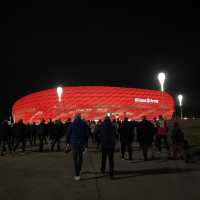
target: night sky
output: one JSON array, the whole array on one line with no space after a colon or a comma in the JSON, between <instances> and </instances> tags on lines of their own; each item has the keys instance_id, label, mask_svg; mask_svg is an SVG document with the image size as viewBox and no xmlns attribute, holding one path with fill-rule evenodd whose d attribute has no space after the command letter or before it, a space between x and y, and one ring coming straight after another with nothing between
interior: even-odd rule
<instances>
[{"instance_id":1,"label":"night sky","mask_svg":"<svg viewBox=\"0 0 200 200\"><path fill-rule=\"evenodd\" d=\"M1 89L0 108L0 120L11 114L11 108L14 102L19 98L32 92L55 87L60 84L67 86L90 85L101 85L134 87L152 89L160 89L156 76L158 72L163 71L167 73L166 91L174 96L181 92L185 97L184 104L185 113L191 115L200 113L199 97L200 99L199 86L200 42L199 15L198 17L199 9L196 5L186 5L184 9L179 7L169 10L163 4L158 13L155 12L147 6L146 10L129 5L123 6L119 4L106 7L102 5L96 6L89 2L82 5L68 5L54 3L46 5L36 4L15 4L7 6L1 20L1 74L0 85Z\"/></svg>"}]
</instances>

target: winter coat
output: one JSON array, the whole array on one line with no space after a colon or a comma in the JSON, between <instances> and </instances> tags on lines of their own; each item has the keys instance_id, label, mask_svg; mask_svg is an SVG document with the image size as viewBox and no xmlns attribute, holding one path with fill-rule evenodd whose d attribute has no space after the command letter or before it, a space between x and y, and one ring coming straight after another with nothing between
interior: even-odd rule
<instances>
[{"instance_id":1,"label":"winter coat","mask_svg":"<svg viewBox=\"0 0 200 200\"><path fill-rule=\"evenodd\" d=\"M86 122L81 119L75 119L70 125L68 131L66 144L67 142L67 144L78 145L76 144L81 145L86 145L88 140L88 135L89 135L88 131L88 127L86 123Z\"/></svg>"},{"instance_id":2,"label":"winter coat","mask_svg":"<svg viewBox=\"0 0 200 200\"><path fill-rule=\"evenodd\" d=\"M134 129L131 123L127 121L126 121L122 122L122 123L119 128L118 131L120 135L120 141L126 143L131 143L133 141L134 137Z\"/></svg>"},{"instance_id":3,"label":"winter coat","mask_svg":"<svg viewBox=\"0 0 200 200\"><path fill-rule=\"evenodd\" d=\"M11 133L11 129L9 125L7 123L3 123L1 124L0 135L0 140L5 140L9 137Z\"/></svg>"},{"instance_id":4,"label":"winter coat","mask_svg":"<svg viewBox=\"0 0 200 200\"><path fill-rule=\"evenodd\" d=\"M184 134L182 130L178 127L174 127L176 128L173 128L171 137L173 144L183 144L184 142Z\"/></svg>"},{"instance_id":5,"label":"winter coat","mask_svg":"<svg viewBox=\"0 0 200 200\"><path fill-rule=\"evenodd\" d=\"M140 144L145 144L150 145L152 144L155 132L155 128L153 124L149 121L148 120L145 120L141 121L138 125L137 129L138 135L138 140Z\"/></svg>"},{"instance_id":6,"label":"winter coat","mask_svg":"<svg viewBox=\"0 0 200 200\"><path fill-rule=\"evenodd\" d=\"M39 137L43 137L46 136L47 132L47 128L45 122L44 124L43 122L39 124L36 129L37 130L37 134Z\"/></svg>"},{"instance_id":7,"label":"winter coat","mask_svg":"<svg viewBox=\"0 0 200 200\"><path fill-rule=\"evenodd\" d=\"M100 126L100 130L99 128L100 134L100 140L102 148L109 149L114 149L117 136L116 135L116 129L114 125L109 121L104 121Z\"/></svg>"},{"instance_id":8,"label":"winter coat","mask_svg":"<svg viewBox=\"0 0 200 200\"><path fill-rule=\"evenodd\" d=\"M26 137L26 126L23 122L19 122L15 124L14 124L13 128L15 137L19 138L23 138Z\"/></svg>"}]
</instances>

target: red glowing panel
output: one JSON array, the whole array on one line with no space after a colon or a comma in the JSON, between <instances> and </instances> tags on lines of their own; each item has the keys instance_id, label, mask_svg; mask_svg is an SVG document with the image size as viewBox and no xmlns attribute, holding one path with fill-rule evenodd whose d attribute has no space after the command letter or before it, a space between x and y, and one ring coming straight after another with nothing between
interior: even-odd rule
<instances>
[{"instance_id":1,"label":"red glowing panel","mask_svg":"<svg viewBox=\"0 0 200 200\"><path fill-rule=\"evenodd\" d=\"M25 123L39 122L43 117L46 121L50 118L54 120L57 119L64 121L68 118L72 118L76 112L82 113L83 118L88 120L103 119L107 113L112 113L112 116L122 118L127 115L130 119L139 120L144 114L149 120L162 114L162 107L164 103L164 115L167 119L171 119L174 111L174 99L167 93L161 93L161 91L130 88L95 86L80 86L78 87L64 87L60 102L59 100L56 89L50 89L34 93L26 96L18 100L14 105L12 111L13 117L15 121L23 119Z\"/></svg>"}]
</instances>

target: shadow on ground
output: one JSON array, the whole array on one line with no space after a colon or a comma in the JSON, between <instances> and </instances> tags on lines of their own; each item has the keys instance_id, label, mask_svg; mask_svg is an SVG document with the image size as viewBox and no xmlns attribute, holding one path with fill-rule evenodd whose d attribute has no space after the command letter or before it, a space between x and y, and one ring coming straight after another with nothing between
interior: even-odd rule
<instances>
[{"instance_id":1,"label":"shadow on ground","mask_svg":"<svg viewBox=\"0 0 200 200\"><path fill-rule=\"evenodd\" d=\"M160 169L161 168L157 169L145 169L141 170L125 171L115 171L115 180L118 180L131 178L143 176L154 175L174 174L187 173L191 172L200 171L200 169L186 169L168 168L164 168ZM82 181L98 179L105 178L106 176L107 175L103 175L99 172L94 172L86 171L81 174L85 175L83 174L89 174L94 175L93 177L85 178L82 179Z\"/></svg>"}]
</instances>

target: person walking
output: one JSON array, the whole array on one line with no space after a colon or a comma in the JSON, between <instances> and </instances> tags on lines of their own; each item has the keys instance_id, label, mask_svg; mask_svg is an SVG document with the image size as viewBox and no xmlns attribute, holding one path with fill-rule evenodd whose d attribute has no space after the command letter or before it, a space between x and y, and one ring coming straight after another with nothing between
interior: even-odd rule
<instances>
[{"instance_id":1,"label":"person walking","mask_svg":"<svg viewBox=\"0 0 200 200\"><path fill-rule=\"evenodd\" d=\"M11 127L9 125L7 120L5 120L1 123L0 134L0 142L1 152L1 156L3 156L5 151L7 150L6 148L6 144L8 147L10 152L12 152L11 140L10 139L11 131Z\"/></svg>"},{"instance_id":2,"label":"person walking","mask_svg":"<svg viewBox=\"0 0 200 200\"><path fill-rule=\"evenodd\" d=\"M91 131L90 132L91 136L90 134L91 140L91 141L94 145L95 141L95 129L96 125L95 121L91 121L90 125L90 129Z\"/></svg>"},{"instance_id":3,"label":"person walking","mask_svg":"<svg viewBox=\"0 0 200 200\"><path fill-rule=\"evenodd\" d=\"M158 120L157 122L156 141L156 146L158 149L160 154L162 150L162 140L163 140L168 151L169 153L169 146L167 138L168 129L166 119L165 121L162 115L160 115Z\"/></svg>"},{"instance_id":4,"label":"person walking","mask_svg":"<svg viewBox=\"0 0 200 200\"><path fill-rule=\"evenodd\" d=\"M101 139L100 136L100 127L102 123L102 122L103 121L99 120L96 125L95 128L94 132L95 136L96 147L98 151L99 150L100 150Z\"/></svg>"},{"instance_id":5,"label":"person walking","mask_svg":"<svg viewBox=\"0 0 200 200\"><path fill-rule=\"evenodd\" d=\"M68 131L67 130L66 151L68 151L71 147L72 151L74 164L75 172L74 180L77 181L81 180L80 179L80 175L82 167L83 159L83 153L87 144L88 136L89 135L88 131L88 127L85 121L81 119L81 114L77 113L74 120L70 125Z\"/></svg>"},{"instance_id":6,"label":"person walking","mask_svg":"<svg viewBox=\"0 0 200 200\"><path fill-rule=\"evenodd\" d=\"M109 175L112 180L114 177L114 154L115 144L117 136L116 133L116 129L112 122L111 123L111 119L107 116L104 120L102 124L100 126L100 135L102 154L101 171L104 175L105 174L106 164L107 156L109 159Z\"/></svg>"},{"instance_id":7,"label":"person walking","mask_svg":"<svg viewBox=\"0 0 200 200\"><path fill-rule=\"evenodd\" d=\"M27 123L26 126L26 135L27 139L29 142L29 143L31 147L33 143L31 133L31 127L30 123Z\"/></svg>"},{"instance_id":8,"label":"person walking","mask_svg":"<svg viewBox=\"0 0 200 200\"><path fill-rule=\"evenodd\" d=\"M54 129L51 131L55 134L52 135L52 141L51 150L52 152L56 143L57 145L57 151L60 151L61 150L60 145L60 141L63 135L64 130L63 126L64 127L62 122L60 121L62 120L56 120L55 122Z\"/></svg>"},{"instance_id":9,"label":"person walking","mask_svg":"<svg viewBox=\"0 0 200 200\"><path fill-rule=\"evenodd\" d=\"M22 146L22 152L25 152L26 148L26 126L23 122L23 120L20 120L19 122L14 125L14 129L16 141L16 143L13 149L14 153L18 147L21 142Z\"/></svg>"},{"instance_id":10,"label":"person walking","mask_svg":"<svg viewBox=\"0 0 200 200\"><path fill-rule=\"evenodd\" d=\"M39 152L43 152L45 139L46 135L47 129L45 122L45 121L46 120L42 119L40 124L37 126L36 131L37 129L37 133L39 140Z\"/></svg>"},{"instance_id":11,"label":"person walking","mask_svg":"<svg viewBox=\"0 0 200 200\"><path fill-rule=\"evenodd\" d=\"M32 143L35 147L36 146L37 134L36 129L36 125L34 121L30 126L31 132L31 137Z\"/></svg>"},{"instance_id":12,"label":"person walking","mask_svg":"<svg viewBox=\"0 0 200 200\"><path fill-rule=\"evenodd\" d=\"M152 145L155 132L155 128L153 124L152 122L151 124L151 122L147 120L145 116L144 115L141 122L139 122L137 129L138 135L138 139L140 146L142 149L144 160L145 161L149 160L148 159L148 150L150 146L151 148L151 144Z\"/></svg>"},{"instance_id":13,"label":"person walking","mask_svg":"<svg viewBox=\"0 0 200 200\"><path fill-rule=\"evenodd\" d=\"M121 149L122 159L125 159L125 154L127 148L128 150L128 154L129 160L132 160L132 143L134 139L134 129L132 125L128 120L128 118L127 119L126 117L120 126L118 130L118 131L120 135Z\"/></svg>"},{"instance_id":14,"label":"person walking","mask_svg":"<svg viewBox=\"0 0 200 200\"><path fill-rule=\"evenodd\" d=\"M177 160L178 158L187 160L184 148L184 133L180 127L180 126L178 122L174 122L174 123L171 136L172 141L173 145L172 144L173 152L173 159Z\"/></svg>"}]
</instances>

